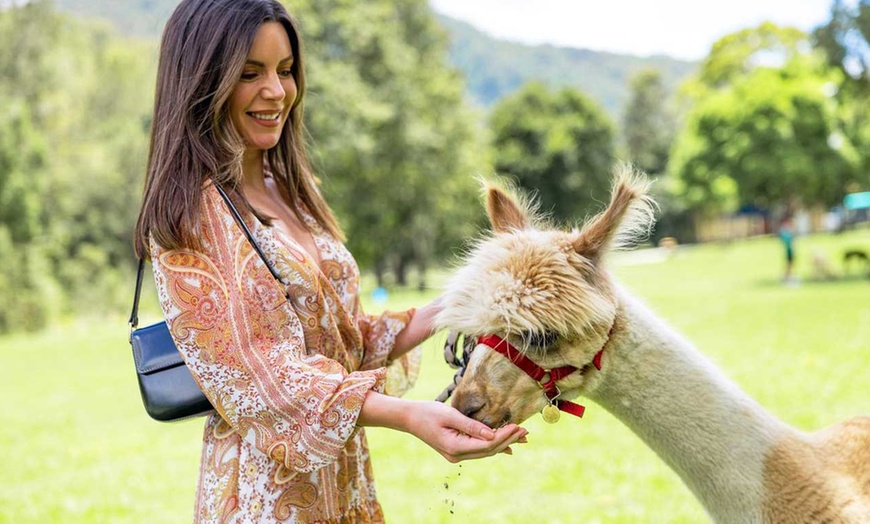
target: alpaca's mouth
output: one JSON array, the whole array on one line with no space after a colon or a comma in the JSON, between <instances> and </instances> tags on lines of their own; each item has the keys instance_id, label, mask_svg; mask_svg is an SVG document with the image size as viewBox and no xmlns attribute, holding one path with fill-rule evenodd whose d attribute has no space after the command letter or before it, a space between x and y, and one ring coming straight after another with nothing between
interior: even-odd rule
<instances>
[{"instance_id":1,"label":"alpaca's mouth","mask_svg":"<svg viewBox=\"0 0 870 524\"><path fill-rule=\"evenodd\" d=\"M506 410L499 424L498 423L498 428L499 428L503 427L509 423L511 422L511 412L508 410Z\"/></svg>"},{"instance_id":2,"label":"alpaca's mouth","mask_svg":"<svg viewBox=\"0 0 870 524\"><path fill-rule=\"evenodd\" d=\"M487 415L479 412L471 417L486 425L492 429L497 430L514 421L512 419L512 415L510 410L503 410L500 417L497 413L491 415Z\"/></svg>"},{"instance_id":3,"label":"alpaca's mouth","mask_svg":"<svg viewBox=\"0 0 870 524\"><path fill-rule=\"evenodd\" d=\"M467 392L457 391L457 393L453 398L452 405L464 415L480 422L493 429L498 429L512 422L512 413L510 409L504 408L493 408L491 402L480 393L465 391Z\"/></svg>"}]
</instances>

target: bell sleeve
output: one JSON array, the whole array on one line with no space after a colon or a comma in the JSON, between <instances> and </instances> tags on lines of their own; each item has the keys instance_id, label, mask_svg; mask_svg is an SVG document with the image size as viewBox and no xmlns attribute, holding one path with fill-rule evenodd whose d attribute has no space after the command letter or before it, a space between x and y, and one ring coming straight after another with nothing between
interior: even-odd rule
<instances>
[{"instance_id":1,"label":"bell sleeve","mask_svg":"<svg viewBox=\"0 0 870 524\"><path fill-rule=\"evenodd\" d=\"M392 396L403 396L414 384L418 376L422 357L422 349L420 345L396 359L390 359L390 355L394 348L397 335L409 324L416 310L412 309L404 312L394 312L386 311L378 316L370 315L361 312L358 316L357 323L362 334L365 353L361 369L365 370L378 368L386 366L387 370L386 376L385 393Z\"/></svg>"},{"instance_id":2,"label":"bell sleeve","mask_svg":"<svg viewBox=\"0 0 870 524\"><path fill-rule=\"evenodd\" d=\"M267 242L258 242L263 251L278 257L279 273L303 287L289 299L285 294L285 286L277 282L241 233L214 189L204 194L200 236L203 251L163 250L152 242L152 264L163 313L176 344L192 374L221 417L246 440L279 464L275 481L298 472L310 473L337 459L351 436L368 390L383 391L387 374L383 367L350 372L340 363L305 349L330 336L317 330L322 321L317 315L318 291L316 278L306 285L305 267ZM302 322L315 334L307 337Z\"/></svg>"}]
</instances>

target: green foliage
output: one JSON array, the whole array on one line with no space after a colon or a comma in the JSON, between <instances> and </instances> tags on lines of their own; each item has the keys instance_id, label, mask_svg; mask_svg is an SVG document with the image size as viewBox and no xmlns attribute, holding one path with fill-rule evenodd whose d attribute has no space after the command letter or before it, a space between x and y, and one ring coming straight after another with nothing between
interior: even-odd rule
<instances>
[{"instance_id":1,"label":"green foliage","mask_svg":"<svg viewBox=\"0 0 870 524\"><path fill-rule=\"evenodd\" d=\"M39 214L40 205L39 201L41 180L40 171L44 173L45 153L41 138L33 129L32 120L26 101L21 97L8 96L5 106L0 106L0 223L6 227L11 237L10 241L18 245L23 245L33 240L40 233Z\"/></svg>"},{"instance_id":2,"label":"green foliage","mask_svg":"<svg viewBox=\"0 0 870 524\"><path fill-rule=\"evenodd\" d=\"M837 126L837 102L829 96L835 78L814 53L809 53L798 33L764 24L755 31L746 30L724 38L715 44L696 81L688 90L696 99L674 148L670 170L679 180L679 191L689 207L703 211L732 210L747 204L769 209L777 206L808 205L832 205L842 198L847 183L855 177L856 153Z\"/></svg>"},{"instance_id":3,"label":"green foliage","mask_svg":"<svg viewBox=\"0 0 870 524\"><path fill-rule=\"evenodd\" d=\"M119 286L132 265L131 237L144 168L150 107L154 46L123 39L101 24L73 20L55 13L48 1L36 1L0 12L0 96L5 102L0 108L0 231L4 231L4 263L0 272L5 293L0 310L0 330L40 328L57 312L111 309L127 303L129 293L121 293Z\"/></svg>"},{"instance_id":4,"label":"green foliage","mask_svg":"<svg viewBox=\"0 0 870 524\"><path fill-rule=\"evenodd\" d=\"M676 122L667 104L670 97L664 86L661 74L658 70L649 69L640 72L631 78L631 95L623 117L622 131L629 158L638 168L651 175L657 175L664 172L668 162L669 152L676 130Z\"/></svg>"},{"instance_id":5,"label":"green foliage","mask_svg":"<svg viewBox=\"0 0 870 524\"><path fill-rule=\"evenodd\" d=\"M37 244L31 243L22 244L13 241L6 225L0 223L0 333L15 331L35 331L45 326L57 313L57 305L62 296L53 279L47 276L51 273L46 258Z\"/></svg>"},{"instance_id":6,"label":"green foliage","mask_svg":"<svg viewBox=\"0 0 870 524\"><path fill-rule=\"evenodd\" d=\"M41 121L47 116L44 108L38 104L52 91L60 86L61 79L52 69L50 64L43 57L57 47L58 42L57 37L60 21L51 11L50 3L46 0L35 0L17 7L0 10L0 91L4 101L11 97L24 100L33 113L33 118Z\"/></svg>"},{"instance_id":7,"label":"green foliage","mask_svg":"<svg viewBox=\"0 0 870 524\"><path fill-rule=\"evenodd\" d=\"M823 52L830 65L838 68L844 73L844 77L852 90L863 91L865 95L870 87L870 58L867 54L870 48L870 0L859 0L855 2L845 2L841 0L833 0L831 10L831 16L828 22L816 28L812 34L814 45Z\"/></svg>"},{"instance_id":8,"label":"green foliage","mask_svg":"<svg viewBox=\"0 0 870 524\"><path fill-rule=\"evenodd\" d=\"M359 3L334 0L294 4L294 13L298 16L307 45L310 85L307 114L319 173L324 174L327 200L335 207L347 232L349 247L362 265L374 268L381 278L389 267L394 270L398 283L404 284L409 263L423 269L446 256L468 236L476 214L474 176L487 167L471 112L463 105L463 81L446 63L446 43L424 0L384 1Z\"/></svg>"},{"instance_id":9,"label":"green foliage","mask_svg":"<svg viewBox=\"0 0 870 524\"><path fill-rule=\"evenodd\" d=\"M839 116L843 134L854 147L860 160L859 171L865 173L850 190L870 190L870 145L870 0L860 0L853 5L839 0L835 0L832 5L830 21L814 29L812 36L815 47L821 51L830 65L841 72L835 95L841 109Z\"/></svg>"},{"instance_id":10,"label":"green foliage","mask_svg":"<svg viewBox=\"0 0 870 524\"><path fill-rule=\"evenodd\" d=\"M793 28L783 27L767 22L755 28L747 28L725 36L713 44L711 51L702 63L697 75L697 84L706 89L716 89L726 87L734 81L752 73L757 67L775 67L789 62L803 54L807 43L807 35L801 31Z\"/></svg>"},{"instance_id":11,"label":"green foliage","mask_svg":"<svg viewBox=\"0 0 870 524\"><path fill-rule=\"evenodd\" d=\"M553 216L562 221L584 216L608 198L614 155L614 130L610 121L601 109L578 91L567 88L557 92L550 91L541 83L530 83L517 93L500 102L493 110L490 121L493 137L496 173L515 179L519 186L530 192L536 192L542 202L552 206Z\"/></svg>"},{"instance_id":12,"label":"green foliage","mask_svg":"<svg viewBox=\"0 0 870 524\"><path fill-rule=\"evenodd\" d=\"M844 90L839 90L836 97L839 104L838 124L846 141L853 147L857 158L857 175L853 183L848 186L849 192L870 190L870 91L866 94Z\"/></svg>"},{"instance_id":13,"label":"green foliage","mask_svg":"<svg viewBox=\"0 0 870 524\"><path fill-rule=\"evenodd\" d=\"M0 106L0 333L15 330L34 330L43 327L55 313L54 301L58 298L52 287L53 281L42 246L46 241L40 219L41 207L40 202L45 176L45 150L40 136L34 129L31 115L24 97L9 95L5 106Z\"/></svg>"},{"instance_id":14,"label":"green foliage","mask_svg":"<svg viewBox=\"0 0 870 524\"><path fill-rule=\"evenodd\" d=\"M60 64L72 64L77 74L72 74L65 90L56 93L52 102L58 107L77 108L55 120L48 132L54 143L52 162L54 173L46 200L52 210L48 220L51 236L62 241L56 244L52 254L56 275L76 300L89 303L102 297L107 306L116 306L118 271L131 267L134 259L131 247L132 230L138 208L146 160L154 69L152 59L142 60L142 56L153 57L154 45L123 41L105 28L93 27L86 31L71 30L64 53L54 59Z\"/></svg>"},{"instance_id":15,"label":"green foliage","mask_svg":"<svg viewBox=\"0 0 870 524\"><path fill-rule=\"evenodd\" d=\"M49 297L43 287L41 271L47 268L37 243L44 243L41 200L46 182L46 147L38 128L41 98L46 91L50 75L39 59L51 45L50 39L40 35L33 24L45 11L45 6L35 3L19 9L0 11L0 99L3 103L0 107L0 333L16 329L37 329L45 325L50 315ZM49 21L45 27L53 27Z\"/></svg>"},{"instance_id":16,"label":"green foliage","mask_svg":"<svg viewBox=\"0 0 870 524\"><path fill-rule=\"evenodd\" d=\"M656 241L665 236L675 236L683 242L693 240L694 233L690 215L680 196L675 193L673 177L666 174L670 153L677 131L677 119L675 115L673 96L664 86L660 72L654 69L646 69L631 78L631 97L624 113L621 130L627 157L633 164L656 180L652 190L659 205L658 218L651 236L652 240Z\"/></svg>"}]
</instances>

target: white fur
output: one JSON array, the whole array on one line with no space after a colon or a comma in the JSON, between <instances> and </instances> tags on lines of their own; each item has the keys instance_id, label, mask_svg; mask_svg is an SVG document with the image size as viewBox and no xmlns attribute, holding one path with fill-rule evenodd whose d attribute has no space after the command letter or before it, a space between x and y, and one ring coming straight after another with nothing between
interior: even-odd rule
<instances>
[{"instance_id":1,"label":"white fur","mask_svg":"<svg viewBox=\"0 0 870 524\"><path fill-rule=\"evenodd\" d=\"M471 335L528 330L540 327L539 314L553 298L554 293L561 292L567 287L588 287L588 284L573 282L554 282L554 289L540 289L535 287L527 274L515 273L516 269L500 266L499 261L520 255L530 258L542 259L566 272L574 272L569 258L579 258L559 243L564 234L534 230L528 230L481 241L469 254L463 267L458 269L445 288L443 309L439 314L436 323ZM555 325L551 323L548 327L563 333L579 328L572 319L585 318L584 328L609 321L612 317L613 306L606 301L594 299L567 305L567 315L560 315ZM518 253L521 249L527 253ZM521 243L513 241L521 239Z\"/></svg>"},{"instance_id":2,"label":"white fur","mask_svg":"<svg viewBox=\"0 0 870 524\"><path fill-rule=\"evenodd\" d=\"M717 522L761 522L761 511L764 494L763 472L765 454L772 444L791 430L766 412L728 379L690 344L660 321L641 304L620 291L620 330L611 341L604 355L604 365L585 394L617 417L649 445L683 480Z\"/></svg>"}]
</instances>

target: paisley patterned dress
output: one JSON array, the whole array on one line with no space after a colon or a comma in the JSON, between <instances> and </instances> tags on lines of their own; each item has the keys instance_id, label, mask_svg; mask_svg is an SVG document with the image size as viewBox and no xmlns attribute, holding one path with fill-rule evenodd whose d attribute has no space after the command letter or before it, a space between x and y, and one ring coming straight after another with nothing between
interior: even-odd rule
<instances>
[{"instance_id":1,"label":"paisley patterned dress","mask_svg":"<svg viewBox=\"0 0 870 524\"><path fill-rule=\"evenodd\" d=\"M388 359L397 335L408 323L414 311L366 316L359 304L359 271L349 251L305 214L322 260L320 266L280 228L264 226L252 216L246 221L263 252L283 280L278 284L244 236L216 189L209 184L204 190L200 220L203 251L163 250L152 242L152 261L161 305L174 340L197 381L218 412L206 420L194 521L199 522L288 522L363 523L384 521L376 494L364 430L355 425L367 391L401 394L415 381L421 356L419 348L389 364Z\"/></svg>"}]
</instances>

